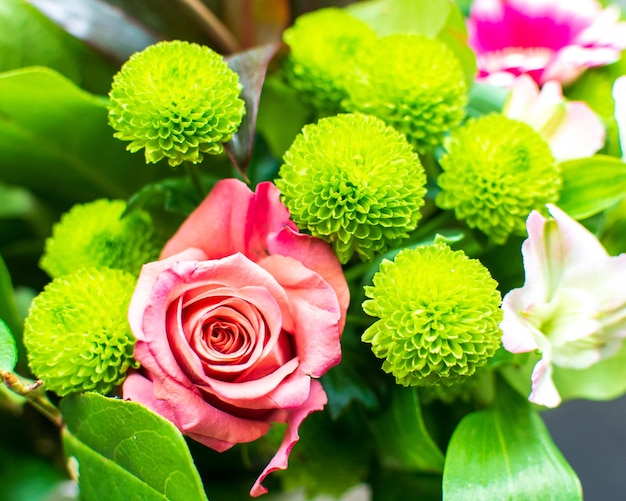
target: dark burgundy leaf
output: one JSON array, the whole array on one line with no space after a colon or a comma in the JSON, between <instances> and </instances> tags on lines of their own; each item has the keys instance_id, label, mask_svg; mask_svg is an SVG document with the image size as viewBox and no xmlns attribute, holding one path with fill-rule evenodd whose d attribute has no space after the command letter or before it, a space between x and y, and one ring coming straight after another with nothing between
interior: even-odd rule
<instances>
[{"instance_id":1,"label":"dark burgundy leaf","mask_svg":"<svg viewBox=\"0 0 626 501\"><path fill-rule=\"evenodd\" d=\"M72 35L116 62L121 63L127 60L132 53L142 50L149 45L153 44L163 37L154 33L135 19L120 9L101 0L65 0L61 3L57 0L30 0L31 4Z\"/></svg>"},{"instance_id":2,"label":"dark burgundy leaf","mask_svg":"<svg viewBox=\"0 0 626 501\"><path fill-rule=\"evenodd\" d=\"M248 167L252 155L259 102L262 88L269 63L280 47L282 43L276 42L242 52L227 58L229 66L238 74L243 87L242 97L245 102L247 112L239 129L230 142L225 144L225 148L231 160L237 169L244 175Z\"/></svg>"}]
</instances>

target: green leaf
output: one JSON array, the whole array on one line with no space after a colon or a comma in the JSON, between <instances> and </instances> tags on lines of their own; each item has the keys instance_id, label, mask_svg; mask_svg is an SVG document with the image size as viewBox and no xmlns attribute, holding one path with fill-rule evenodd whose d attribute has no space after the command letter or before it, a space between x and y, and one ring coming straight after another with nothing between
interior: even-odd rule
<instances>
[{"instance_id":1,"label":"green leaf","mask_svg":"<svg viewBox=\"0 0 626 501\"><path fill-rule=\"evenodd\" d=\"M494 112L500 112L502 109L509 94L510 90L505 88L497 87L489 84L481 83L474 83L470 90L468 109L469 116L479 116Z\"/></svg>"},{"instance_id":2,"label":"green leaf","mask_svg":"<svg viewBox=\"0 0 626 501\"><path fill-rule=\"evenodd\" d=\"M14 293L11 277L4 261L0 255L0 318L6 322L7 326L11 332L17 335L21 334L23 327L22 318L19 312Z\"/></svg>"},{"instance_id":3,"label":"green leaf","mask_svg":"<svg viewBox=\"0 0 626 501\"><path fill-rule=\"evenodd\" d=\"M280 158L291 145L297 135L313 115L313 111L310 106L302 102L296 90L286 84L277 73L266 78L260 100L257 121L257 132L262 134L274 156ZM289 116L289 120L284 119Z\"/></svg>"},{"instance_id":4,"label":"green leaf","mask_svg":"<svg viewBox=\"0 0 626 501\"><path fill-rule=\"evenodd\" d=\"M350 14L369 24L379 36L384 36L397 33L419 33L429 37L435 37L443 28L453 5L449 0L432 0L426 1L404 0L368 0L370 1L359 2L346 8Z\"/></svg>"},{"instance_id":5,"label":"green leaf","mask_svg":"<svg viewBox=\"0 0 626 501\"><path fill-rule=\"evenodd\" d=\"M10 330L4 321L0 320L0 371L10 372L14 369L17 362L17 349L15 340Z\"/></svg>"},{"instance_id":6,"label":"green leaf","mask_svg":"<svg viewBox=\"0 0 626 501\"><path fill-rule=\"evenodd\" d=\"M610 400L623 395L626 391L626 344L614 355L599 362L586 369L579 370L562 368L554 365L553 380L563 400L568 400L582 398L593 400Z\"/></svg>"},{"instance_id":7,"label":"green leaf","mask_svg":"<svg viewBox=\"0 0 626 501\"><path fill-rule=\"evenodd\" d=\"M626 194L626 164L617 158L605 155L597 155L592 157L572 160L561 163L563 185L558 203L559 207L576 219L584 219L600 212L608 208L622 200Z\"/></svg>"},{"instance_id":8,"label":"green leaf","mask_svg":"<svg viewBox=\"0 0 626 501\"><path fill-rule=\"evenodd\" d=\"M442 471L444 456L431 437L424 423L416 389L401 387L395 384L391 390L391 400L388 407L369 423L378 445L378 455L382 465L389 468L407 471L430 472L438 473Z\"/></svg>"},{"instance_id":9,"label":"green leaf","mask_svg":"<svg viewBox=\"0 0 626 501\"><path fill-rule=\"evenodd\" d=\"M582 501L582 492L579 479L553 442L540 416L527 401L504 383L500 382L494 408L474 412L463 418L454 433L448 447L443 477L443 491L445 501L502 500L506 499L519 501L554 500Z\"/></svg>"},{"instance_id":10,"label":"green leaf","mask_svg":"<svg viewBox=\"0 0 626 501\"><path fill-rule=\"evenodd\" d=\"M0 74L0 179L9 184L24 186L41 199L65 207L100 197L125 198L149 180L162 175L163 166L146 166L141 156L127 153L122 142L115 139L107 121L106 100L83 91L61 75L47 68L28 68Z\"/></svg>"},{"instance_id":11,"label":"green leaf","mask_svg":"<svg viewBox=\"0 0 626 501\"><path fill-rule=\"evenodd\" d=\"M99 93L106 93L115 69L113 65L101 58L99 54L87 47L49 20L27 0L3 0L0 4L0 63L0 72L30 66L46 66L59 72L76 83ZM66 2L54 2L56 10Z\"/></svg>"},{"instance_id":12,"label":"green leaf","mask_svg":"<svg viewBox=\"0 0 626 501\"><path fill-rule=\"evenodd\" d=\"M437 38L448 45L454 52L458 58L463 68L468 86L473 82L476 72L476 62L474 53L467 44L467 32L463 15L455 4L449 0L432 0L426 1L404 0L370 0L353 4L346 8L351 15L367 23L379 36L383 36L397 33L417 33L432 38Z\"/></svg>"},{"instance_id":13,"label":"green leaf","mask_svg":"<svg viewBox=\"0 0 626 501\"><path fill-rule=\"evenodd\" d=\"M207 499L199 476L183 437L173 424L137 403L104 397L94 393L67 397L61 401L61 410L67 426L63 431L63 441L67 460L77 462L80 489L84 499L90 500L124 501L129 499L182 501Z\"/></svg>"}]
</instances>

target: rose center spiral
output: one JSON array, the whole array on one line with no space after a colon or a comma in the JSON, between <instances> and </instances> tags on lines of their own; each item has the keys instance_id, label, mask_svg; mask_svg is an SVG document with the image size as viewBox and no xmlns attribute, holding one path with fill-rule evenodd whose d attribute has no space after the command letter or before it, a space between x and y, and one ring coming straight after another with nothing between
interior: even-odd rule
<instances>
[{"instance_id":1,"label":"rose center spiral","mask_svg":"<svg viewBox=\"0 0 626 501\"><path fill-rule=\"evenodd\" d=\"M240 350L245 347L246 341L246 336L241 333L238 325L222 320L216 320L203 327L205 341L211 349L224 354L229 354Z\"/></svg>"}]
</instances>

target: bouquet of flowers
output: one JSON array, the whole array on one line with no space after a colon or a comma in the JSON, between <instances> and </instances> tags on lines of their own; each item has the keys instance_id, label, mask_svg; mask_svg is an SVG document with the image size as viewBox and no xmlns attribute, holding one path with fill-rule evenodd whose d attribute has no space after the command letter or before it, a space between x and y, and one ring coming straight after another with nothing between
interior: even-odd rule
<instances>
[{"instance_id":1,"label":"bouquet of flowers","mask_svg":"<svg viewBox=\"0 0 626 501\"><path fill-rule=\"evenodd\" d=\"M626 165L626 23L619 5L595 0L366 0L353 2L249 1L3 0L0 71L0 423L0 489L10 500L200 500L317 497L387 500L583 499L580 480L552 440L540 413L571 399L610 400L626 393Z\"/></svg>"}]
</instances>

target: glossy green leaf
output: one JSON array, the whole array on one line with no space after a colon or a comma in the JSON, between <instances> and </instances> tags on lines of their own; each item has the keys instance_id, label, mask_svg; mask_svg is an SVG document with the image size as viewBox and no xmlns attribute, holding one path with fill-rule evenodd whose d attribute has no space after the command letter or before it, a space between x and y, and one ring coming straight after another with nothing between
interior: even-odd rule
<instances>
[{"instance_id":1,"label":"glossy green leaf","mask_svg":"<svg viewBox=\"0 0 626 501\"><path fill-rule=\"evenodd\" d=\"M8 372L13 371L17 362L17 349L15 340L10 330L4 321L0 320L0 371L4 371Z\"/></svg>"},{"instance_id":2,"label":"glossy green leaf","mask_svg":"<svg viewBox=\"0 0 626 501\"><path fill-rule=\"evenodd\" d=\"M468 86L473 82L476 71L476 62L474 54L467 44L467 32L463 16L457 6L449 0L432 0L426 1L404 0L370 0L349 5L347 9L350 14L367 23L381 36L397 33L416 33L424 35L430 38L438 38L452 49L458 58L464 70Z\"/></svg>"},{"instance_id":3,"label":"glossy green leaf","mask_svg":"<svg viewBox=\"0 0 626 501\"><path fill-rule=\"evenodd\" d=\"M442 472L444 456L431 437L424 423L416 388L407 388L394 385L391 391L391 397L388 407L369 423L378 445L378 458L385 467L407 471L432 472Z\"/></svg>"},{"instance_id":4,"label":"glossy green leaf","mask_svg":"<svg viewBox=\"0 0 626 501\"><path fill-rule=\"evenodd\" d=\"M626 393L626 344L616 354L597 363L586 369L578 370L554 367L553 380L563 400L582 398L593 400L610 400L618 397Z\"/></svg>"},{"instance_id":5,"label":"glossy green leaf","mask_svg":"<svg viewBox=\"0 0 626 501\"><path fill-rule=\"evenodd\" d=\"M113 138L113 132L107 123L106 100L83 91L61 75L47 68L28 68L0 74L0 179L9 184L24 186L41 199L64 207L100 197L124 198L151 179L164 174L165 166L146 166L141 155L126 153L124 143Z\"/></svg>"},{"instance_id":6,"label":"glossy green leaf","mask_svg":"<svg viewBox=\"0 0 626 501\"><path fill-rule=\"evenodd\" d=\"M33 2L22 0L1 0L0 5L0 66L0 72L30 66L45 66L58 71L74 82L95 92L103 94L107 92L110 81L115 70L114 66L105 60L98 54L56 25L32 5ZM54 2L57 9L65 2Z\"/></svg>"},{"instance_id":7,"label":"glossy green leaf","mask_svg":"<svg viewBox=\"0 0 626 501\"><path fill-rule=\"evenodd\" d=\"M615 157L604 155L597 155L592 157L567 161L561 164L563 183L560 198L557 204L572 217L576 219L584 219L600 212L619 202L626 196L626 164Z\"/></svg>"},{"instance_id":8,"label":"glossy green leaf","mask_svg":"<svg viewBox=\"0 0 626 501\"><path fill-rule=\"evenodd\" d=\"M61 401L61 410L67 427L63 430L63 441L66 457L78 470L81 495L88 500L125 501L129 499L183 501L194 500L206 500L201 481L183 437L173 424L137 403L104 397L93 393L67 397Z\"/></svg>"},{"instance_id":9,"label":"glossy green leaf","mask_svg":"<svg viewBox=\"0 0 626 501\"><path fill-rule=\"evenodd\" d=\"M474 412L468 415L460 422L449 443L443 477L444 501L496 501L507 500L526 501L549 500L582 500L582 492L579 479L553 442L540 416L527 401L504 383L499 383L494 408Z\"/></svg>"}]
</instances>

